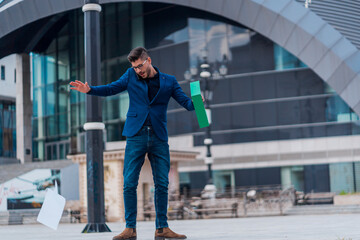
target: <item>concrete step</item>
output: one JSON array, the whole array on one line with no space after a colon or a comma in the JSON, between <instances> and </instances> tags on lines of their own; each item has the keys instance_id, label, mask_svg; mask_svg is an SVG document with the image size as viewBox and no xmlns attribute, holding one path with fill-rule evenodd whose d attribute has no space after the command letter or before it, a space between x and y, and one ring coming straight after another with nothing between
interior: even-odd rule
<instances>
[{"instance_id":1,"label":"concrete step","mask_svg":"<svg viewBox=\"0 0 360 240\"><path fill-rule=\"evenodd\" d=\"M284 212L285 215L302 215L333 214L345 214L360 213L360 205L344 205L338 206L340 205L323 204L325 205L310 205L298 206L294 206Z\"/></svg>"},{"instance_id":2,"label":"concrete step","mask_svg":"<svg viewBox=\"0 0 360 240\"><path fill-rule=\"evenodd\" d=\"M5 212L0 212L0 225L8 225L9 219L9 212L7 211Z\"/></svg>"},{"instance_id":3,"label":"concrete step","mask_svg":"<svg viewBox=\"0 0 360 240\"><path fill-rule=\"evenodd\" d=\"M0 225L13 225L28 224L32 224L37 223L37 217L39 213L40 209L24 209L20 210L11 210L4 212L0 212ZM68 211L64 211L62 217L60 221L62 223L70 223L70 215Z\"/></svg>"},{"instance_id":4,"label":"concrete step","mask_svg":"<svg viewBox=\"0 0 360 240\"><path fill-rule=\"evenodd\" d=\"M11 225L16 225L26 223L35 223L36 221L37 216L39 213L40 209L24 209L20 210L9 210L9 220L8 224Z\"/></svg>"}]
</instances>

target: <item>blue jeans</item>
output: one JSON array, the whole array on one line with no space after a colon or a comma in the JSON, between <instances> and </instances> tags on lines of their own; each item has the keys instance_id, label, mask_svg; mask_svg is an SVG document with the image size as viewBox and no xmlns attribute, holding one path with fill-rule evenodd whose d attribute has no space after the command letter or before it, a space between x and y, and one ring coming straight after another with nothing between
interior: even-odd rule
<instances>
[{"instance_id":1,"label":"blue jeans","mask_svg":"<svg viewBox=\"0 0 360 240\"><path fill-rule=\"evenodd\" d=\"M125 207L125 212L126 228L136 228L137 204L137 188L140 171L145 159L145 154L147 153L151 165L155 187L155 192L154 196L156 215L156 228L161 228L168 227L167 218L168 192L168 186L169 182L168 178L170 167L170 161L169 146L167 142L159 139L156 135L151 127L144 126L135 136L127 138L127 142L125 151L124 168L123 172L124 178L124 187L123 191Z\"/></svg>"}]
</instances>

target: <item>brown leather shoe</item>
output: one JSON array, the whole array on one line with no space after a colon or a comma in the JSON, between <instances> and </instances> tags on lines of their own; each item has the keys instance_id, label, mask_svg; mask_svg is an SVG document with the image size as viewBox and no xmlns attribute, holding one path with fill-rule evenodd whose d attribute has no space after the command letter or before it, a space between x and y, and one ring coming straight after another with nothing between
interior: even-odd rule
<instances>
[{"instance_id":1,"label":"brown leather shoe","mask_svg":"<svg viewBox=\"0 0 360 240\"><path fill-rule=\"evenodd\" d=\"M113 237L113 240L136 240L137 238L136 233L136 229L134 228L125 228L125 230L121 233L120 234Z\"/></svg>"},{"instance_id":2,"label":"brown leather shoe","mask_svg":"<svg viewBox=\"0 0 360 240\"><path fill-rule=\"evenodd\" d=\"M185 239L188 238L184 235L178 234L172 231L171 229L167 227L168 228L160 228L155 231L155 240L169 240Z\"/></svg>"}]
</instances>

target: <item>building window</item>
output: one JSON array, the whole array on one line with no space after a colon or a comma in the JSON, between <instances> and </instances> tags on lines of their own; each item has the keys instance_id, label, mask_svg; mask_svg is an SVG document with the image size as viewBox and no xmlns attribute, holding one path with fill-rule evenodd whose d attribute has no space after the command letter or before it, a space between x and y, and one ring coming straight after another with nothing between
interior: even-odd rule
<instances>
[{"instance_id":1,"label":"building window","mask_svg":"<svg viewBox=\"0 0 360 240\"><path fill-rule=\"evenodd\" d=\"M305 67L307 66L302 62L295 56L280 46L276 44L274 44L274 54L275 68L276 70L291 69Z\"/></svg>"},{"instance_id":2,"label":"building window","mask_svg":"<svg viewBox=\"0 0 360 240\"><path fill-rule=\"evenodd\" d=\"M1 68L1 80L5 80L5 66L2 65Z\"/></svg>"},{"instance_id":3,"label":"building window","mask_svg":"<svg viewBox=\"0 0 360 240\"><path fill-rule=\"evenodd\" d=\"M14 81L16 84L16 69L14 69Z\"/></svg>"},{"instance_id":4,"label":"building window","mask_svg":"<svg viewBox=\"0 0 360 240\"><path fill-rule=\"evenodd\" d=\"M15 103L9 102L0 101L0 157L11 158L15 158L16 156L16 116Z\"/></svg>"}]
</instances>

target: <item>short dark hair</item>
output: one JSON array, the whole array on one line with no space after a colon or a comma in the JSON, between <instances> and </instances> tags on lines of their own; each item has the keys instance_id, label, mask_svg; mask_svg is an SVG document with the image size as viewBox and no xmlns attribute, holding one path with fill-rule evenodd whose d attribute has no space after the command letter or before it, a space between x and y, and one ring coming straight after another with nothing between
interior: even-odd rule
<instances>
[{"instance_id":1,"label":"short dark hair","mask_svg":"<svg viewBox=\"0 0 360 240\"><path fill-rule=\"evenodd\" d=\"M132 49L129 54L127 58L129 61L130 62L134 62L139 59L143 59L144 60L149 57L148 53L146 49L142 47L137 47L133 49Z\"/></svg>"}]
</instances>

